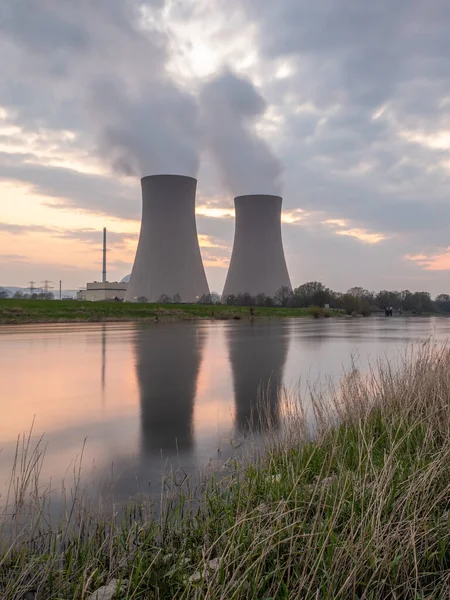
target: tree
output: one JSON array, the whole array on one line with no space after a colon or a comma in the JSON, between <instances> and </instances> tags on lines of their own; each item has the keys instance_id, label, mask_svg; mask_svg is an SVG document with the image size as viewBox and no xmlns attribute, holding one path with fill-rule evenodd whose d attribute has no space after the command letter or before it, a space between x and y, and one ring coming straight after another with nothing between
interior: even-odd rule
<instances>
[{"instance_id":1,"label":"tree","mask_svg":"<svg viewBox=\"0 0 450 600\"><path fill-rule=\"evenodd\" d=\"M197 303L200 304L207 305L211 305L212 303L212 299L211 294L204 294L198 299Z\"/></svg>"},{"instance_id":2,"label":"tree","mask_svg":"<svg viewBox=\"0 0 450 600\"><path fill-rule=\"evenodd\" d=\"M395 309L401 309L403 304L402 295L397 291L393 291L381 290L375 297L375 303L380 309L384 309L388 307L391 307Z\"/></svg>"},{"instance_id":3,"label":"tree","mask_svg":"<svg viewBox=\"0 0 450 600\"><path fill-rule=\"evenodd\" d=\"M413 294L413 298L415 306L414 311L419 314L426 312L435 312L435 306L431 298L431 295L427 292L416 292Z\"/></svg>"},{"instance_id":4,"label":"tree","mask_svg":"<svg viewBox=\"0 0 450 600\"><path fill-rule=\"evenodd\" d=\"M178 304L182 303L181 297L179 293L176 293L173 297L173 303Z\"/></svg>"},{"instance_id":5,"label":"tree","mask_svg":"<svg viewBox=\"0 0 450 600\"><path fill-rule=\"evenodd\" d=\"M262 293L258 293L255 298L255 304L258 306L264 306L266 301L267 295L266 297L265 293L261 292Z\"/></svg>"},{"instance_id":6,"label":"tree","mask_svg":"<svg viewBox=\"0 0 450 600\"><path fill-rule=\"evenodd\" d=\"M239 306L253 306L255 303L254 299L249 292L245 292L243 293L239 293L236 298L235 304Z\"/></svg>"},{"instance_id":7,"label":"tree","mask_svg":"<svg viewBox=\"0 0 450 600\"><path fill-rule=\"evenodd\" d=\"M24 293L20 291L16 291L14 295L13 296L14 299L23 299L24 297Z\"/></svg>"},{"instance_id":8,"label":"tree","mask_svg":"<svg viewBox=\"0 0 450 600\"><path fill-rule=\"evenodd\" d=\"M450 312L450 295L446 294L439 294L435 299L435 303L440 312Z\"/></svg>"},{"instance_id":9,"label":"tree","mask_svg":"<svg viewBox=\"0 0 450 600\"><path fill-rule=\"evenodd\" d=\"M158 303L163 304L167 304L172 303L172 298L166 294L163 294L159 297L158 302Z\"/></svg>"},{"instance_id":10,"label":"tree","mask_svg":"<svg viewBox=\"0 0 450 600\"><path fill-rule=\"evenodd\" d=\"M210 296L211 296L212 305L213 304L221 304L221 296L216 292L211 292Z\"/></svg>"},{"instance_id":11,"label":"tree","mask_svg":"<svg viewBox=\"0 0 450 600\"><path fill-rule=\"evenodd\" d=\"M366 300L370 303L372 303L374 298L374 293L369 291L364 288L355 286L357 287L355 287L350 288L347 292L347 294Z\"/></svg>"},{"instance_id":12,"label":"tree","mask_svg":"<svg viewBox=\"0 0 450 600\"><path fill-rule=\"evenodd\" d=\"M279 288L275 294L274 298L275 302L285 308L292 294L291 290L287 286L283 286Z\"/></svg>"},{"instance_id":13,"label":"tree","mask_svg":"<svg viewBox=\"0 0 450 600\"><path fill-rule=\"evenodd\" d=\"M54 294L51 292L40 292L40 293L32 295L32 299L47 300L54 300L55 298Z\"/></svg>"},{"instance_id":14,"label":"tree","mask_svg":"<svg viewBox=\"0 0 450 600\"><path fill-rule=\"evenodd\" d=\"M236 296L232 294L228 296L227 297L225 301L227 305L231 306L236 304Z\"/></svg>"},{"instance_id":15,"label":"tree","mask_svg":"<svg viewBox=\"0 0 450 600\"><path fill-rule=\"evenodd\" d=\"M147 297L143 296L141 296L137 298L137 301L140 303L147 303L148 301Z\"/></svg>"},{"instance_id":16,"label":"tree","mask_svg":"<svg viewBox=\"0 0 450 600\"><path fill-rule=\"evenodd\" d=\"M365 316L370 316L370 304L367 298L362 297L348 293L341 295L340 301L340 305L345 311L348 315L355 314L361 314Z\"/></svg>"},{"instance_id":17,"label":"tree","mask_svg":"<svg viewBox=\"0 0 450 600\"><path fill-rule=\"evenodd\" d=\"M308 282L300 286L294 290L293 298L291 299L290 304L295 307L324 306L324 304L331 303L334 293L320 282L312 281L314 282Z\"/></svg>"},{"instance_id":18,"label":"tree","mask_svg":"<svg viewBox=\"0 0 450 600\"><path fill-rule=\"evenodd\" d=\"M0 299L4 299L9 298L9 292L6 290L2 288L0 288Z\"/></svg>"}]
</instances>

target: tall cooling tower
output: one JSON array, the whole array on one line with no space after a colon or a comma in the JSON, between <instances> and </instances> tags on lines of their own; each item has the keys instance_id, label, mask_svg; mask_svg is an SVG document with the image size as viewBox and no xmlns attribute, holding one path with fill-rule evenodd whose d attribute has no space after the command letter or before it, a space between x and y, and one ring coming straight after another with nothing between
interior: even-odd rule
<instances>
[{"instance_id":1,"label":"tall cooling tower","mask_svg":"<svg viewBox=\"0 0 450 600\"><path fill-rule=\"evenodd\" d=\"M262 292L269 296L273 297L282 286L286 286L291 290L291 285L284 254L281 231L281 213L282 197L270 195L246 195L235 197L235 204L236 221L234 243L230 265L223 292L223 298L245 292L255 295Z\"/></svg>"},{"instance_id":2,"label":"tall cooling tower","mask_svg":"<svg viewBox=\"0 0 450 600\"><path fill-rule=\"evenodd\" d=\"M197 180L191 177L176 175L154 175L141 178L143 204L141 230L135 259L126 295L125 301L135 301L143 297L150 302L157 302L163 294L173 297L178 293L183 302L193 302L204 294L210 294L199 248L195 216L195 199Z\"/></svg>"}]
</instances>

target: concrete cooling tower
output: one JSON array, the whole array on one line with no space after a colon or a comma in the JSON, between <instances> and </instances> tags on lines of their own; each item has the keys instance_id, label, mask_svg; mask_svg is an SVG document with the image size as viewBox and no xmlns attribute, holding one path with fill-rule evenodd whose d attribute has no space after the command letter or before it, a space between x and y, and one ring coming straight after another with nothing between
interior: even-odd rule
<instances>
[{"instance_id":1,"label":"concrete cooling tower","mask_svg":"<svg viewBox=\"0 0 450 600\"><path fill-rule=\"evenodd\" d=\"M145 298L150 302L157 302L163 294L173 297L178 293L183 302L193 302L204 294L210 294L199 248L195 216L195 199L197 180L191 177L176 175L154 175L141 178L143 204L141 230L135 259L125 300L136 301L140 298Z\"/></svg>"},{"instance_id":2,"label":"concrete cooling tower","mask_svg":"<svg viewBox=\"0 0 450 600\"><path fill-rule=\"evenodd\" d=\"M273 297L282 286L287 286L291 291L291 285L284 254L281 231L281 213L282 197L270 195L246 195L235 197L235 204L236 221L234 242L231 260L224 288L223 295L224 300L230 295L235 295L246 292L255 295L262 292L269 296Z\"/></svg>"}]
</instances>

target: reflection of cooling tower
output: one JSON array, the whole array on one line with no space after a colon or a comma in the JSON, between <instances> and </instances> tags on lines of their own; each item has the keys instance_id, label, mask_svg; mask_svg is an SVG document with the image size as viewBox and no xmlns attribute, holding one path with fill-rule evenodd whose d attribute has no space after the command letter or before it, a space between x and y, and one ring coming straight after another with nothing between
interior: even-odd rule
<instances>
[{"instance_id":1,"label":"reflection of cooling tower","mask_svg":"<svg viewBox=\"0 0 450 600\"><path fill-rule=\"evenodd\" d=\"M237 428L243 430L247 429L251 426L257 428L266 422L266 415L259 414L258 410L261 406L261 402L269 412L271 425L276 425L279 417L278 411L279 397L282 381L285 362L287 357L289 342L289 329L281 327L279 323L273 324L260 322L256 327L252 322L227 329L227 336L229 355L233 378Z\"/></svg>"},{"instance_id":2,"label":"reflection of cooling tower","mask_svg":"<svg viewBox=\"0 0 450 600\"><path fill-rule=\"evenodd\" d=\"M234 245L229 269L223 292L223 298L245 292L255 295L262 292L269 296L273 297L280 287L286 286L291 290L291 285L283 250L281 231L281 211L282 197L267 195L248 195L235 197L235 205L236 219Z\"/></svg>"},{"instance_id":3,"label":"reflection of cooling tower","mask_svg":"<svg viewBox=\"0 0 450 600\"><path fill-rule=\"evenodd\" d=\"M196 179L178 175L153 175L141 179L143 203L141 230L135 259L125 300L134 301L143 296L150 302L155 302L164 294L171 296L179 294L183 302L192 302L204 294L208 294L209 290L199 248L195 217L195 207Z\"/></svg>"},{"instance_id":4,"label":"reflection of cooling tower","mask_svg":"<svg viewBox=\"0 0 450 600\"><path fill-rule=\"evenodd\" d=\"M204 342L204 329L200 332L196 326L179 324L159 324L139 331L136 340L136 352L137 372L140 391L142 443L143 450L147 452L163 450L167 451L188 450L192 447L193 439L192 422L198 375L201 361Z\"/></svg>"}]
</instances>

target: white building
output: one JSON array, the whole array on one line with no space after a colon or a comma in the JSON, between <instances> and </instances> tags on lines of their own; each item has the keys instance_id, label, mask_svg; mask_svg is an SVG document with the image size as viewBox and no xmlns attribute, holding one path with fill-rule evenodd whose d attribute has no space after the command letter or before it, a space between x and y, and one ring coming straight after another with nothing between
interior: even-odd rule
<instances>
[{"instance_id":1,"label":"white building","mask_svg":"<svg viewBox=\"0 0 450 600\"><path fill-rule=\"evenodd\" d=\"M127 283L109 282L94 282L90 283L87 283L87 290L80 290L77 294L77 299L80 300L95 301L116 300L114 299L124 300L128 285Z\"/></svg>"}]
</instances>

